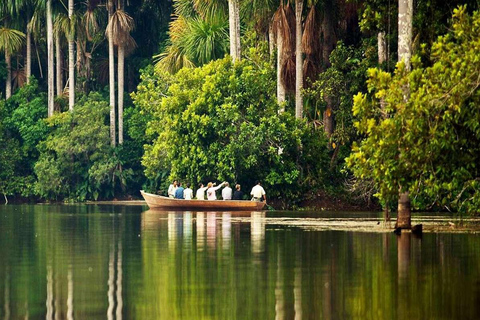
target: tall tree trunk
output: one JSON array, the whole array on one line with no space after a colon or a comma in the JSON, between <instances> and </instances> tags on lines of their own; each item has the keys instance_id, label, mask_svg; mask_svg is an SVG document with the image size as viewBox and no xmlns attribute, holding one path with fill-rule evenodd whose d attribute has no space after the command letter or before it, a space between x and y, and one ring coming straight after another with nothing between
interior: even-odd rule
<instances>
[{"instance_id":1,"label":"tall tree trunk","mask_svg":"<svg viewBox=\"0 0 480 320\"><path fill-rule=\"evenodd\" d=\"M270 57L273 58L275 46L274 37L274 26L272 22L270 22L269 25L268 33L269 51Z\"/></svg>"},{"instance_id":2,"label":"tall tree trunk","mask_svg":"<svg viewBox=\"0 0 480 320\"><path fill-rule=\"evenodd\" d=\"M229 24L230 46L230 54L232 58L233 62L240 59L241 52L240 51L240 26L239 9L239 5L238 0L228 0L229 12Z\"/></svg>"},{"instance_id":3,"label":"tall tree trunk","mask_svg":"<svg viewBox=\"0 0 480 320\"><path fill-rule=\"evenodd\" d=\"M62 53L60 43L60 38L58 33L56 36L55 42L56 58L56 86L57 96L61 96L63 92L63 84L62 63Z\"/></svg>"},{"instance_id":4,"label":"tall tree trunk","mask_svg":"<svg viewBox=\"0 0 480 320\"><path fill-rule=\"evenodd\" d=\"M73 37L73 35L69 35L68 40L68 47L69 53L68 51L69 63L69 110L72 111L74 107L75 99L75 62L74 58L75 52L75 43ZM69 0L68 5L68 15L71 22L74 10L74 0Z\"/></svg>"},{"instance_id":5,"label":"tall tree trunk","mask_svg":"<svg viewBox=\"0 0 480 320\"><path fill-rule=\"evenodd\" d=\"M412 19L413 21L413 0L399 0L398 3L399 7L398 16L398 60L401 61L403 60L408 70L410 70L410 62L412 54L412 48L413 26Z\"/></svg>"},{"instance_id":6,"label":"tall tree trunk","mask_svg":"<svg viewBox=\"0 0 480 320\"><path fill-rule=\"evenodd\" d=\"M124 66L125 52L124 43L122 42L118 44L118 72L117 76L118 86L118 141L119 145L123 144L123 124L124 90L124 70L125 70ZM123 0L120 0L118 9L123 10Z\"/></svg>"},{"instance_id":7,"label":"tall tree trunk","mask_svg":"<svg viewBox=\"0 0 480 320\"><path fill-rule=\"evenodd\" d=\"M383 64L387 59L386 40L384 31L380 31L382 32L378 32L377 38L378 50L378 60L379 64Z\"/></svg>"},{"instance_id":8,"label":"tall tree trunk","mask_svg":"<svg viewBox=\"0 0 480 320\"><path fill-rule=\"evenodd\" d=\"M334 9L333 5L332 0L326 1L323 13L322 27L323 37L322 52L322 56L323 64L325 68L329 67L330 65L329 57L334 48L336 40L334 24L331 13ZM327 104L326 109L324 113L324 129L328 137L329 137L333 134L334 128L333 99L330 97L326 97L325 100Z\"/></svg>"},{"instance_id":9,"label":"tall tree trunk","mask_svg":"<svg viewBox=\"0 0 480 320\"><path fill-rule=\"evenodd\" d=\"M53 30L52 13L51 9L52 5L52 0L47 0L46 7L47 31L47 44L48 66L48 117L52 116L54 112L54 59L53 36Z\"/></svg>"},{"instance_id":10,"label":"tall tree trunk","mask_svg":"<svg viewBox=\"0 0 480 320\"><path fill-rule=\"evenodd\" d=\"M113 35L112 28L108 28L108 37L109 59L109 80L110 102L110 130L111 146L115 147L116 143L116 125L115 120L116 122L115 111L115 73L114 48ZM108 0L108 14L109 22L112 17L114 10L113 0Z\"/></svg>"},{"instance_id":11,"label":"tall tree trunk","mask_svg":"<svg viewBox=\"0 0 480 320\"><path fill-rule=\"evenodd\" d=\"M398 3L399 7L398 16L398 60L405 63L407 70L410 70L410 59L412 55L412 36L413 22L412 24L413 16L413 0L399 0ZM399 187L398 214L396 228L411 229L411 211L409 195L408 191L402 190L402 186ZM409 88L406 86L404 99L408 102L409 96Z\"/></svg>"},{"instance_id":12,"label":"tall tree trunk","mask_svg":"<svg viewBox=\"0 0 480 320\"><path fill-rule=\"evenodd\" d=\"M240 16L240 11L239 0L235 0L235 7L234 14L235 20L236 38L235 36L236 43L237 57L239 61L241 58L241 43Z\"/></svg>"},{"instance_id":13,"label":"tall tree trunk","mask_svg":"<svg viewBox=\"0 0 480 320\"><path fill-rule=\"evenodd\" d=\"M11 63L11 55L9 52L8 48L6 48L5 53L5 60L7 69L6 88L5 92L6 92L5 96L7 100L8 99L11 97L12 91L12 73L11 68L12 70Z\"/></svg>"},{"instance_id":14,"label":"tall tree trunk","mask_svg":"<svg viewBox=\"0 0 480 320\"><path fill-rule=\"evenodd\" d=\"M285 110L284 104L286 95L286 90L282 80L282 76L281 72L284 61L284 57L283 50L284 43L281 30L278 30L277 33L277 87L277 100L279 105L281 105L280 112L284 112Z\"/></svg>"},{"instance_id":15,"label":"tall tree trunk","mask_svg":"<svg viewBox=\"0 0 480 320\"><path fill-rule=\"evenodd\" d=\"M387 50L385 38L385 31L380 31L377 36L378 54L378 61L379 65L382 65L387 59ZM387 114L385 110L386 110L386 105L385 100L383 97L380 99L380 103L382 114L382 118L386 120ZM384 221L386 222L390 221L390 217L389 204L387 203L384 208Z\"/></svg>"},{"instance_id":16,"label":"tall tree trunk","mask_svg":"<svg viewBox=\"0 0 480 320\"><path fill-rule=\"evenodd\" d=\"M31 57L32 55L31 36L31 32L29 24L27 27L26 34L26 58L25 71L26 81L28 85L30 83L31 71L31 67L32 61Z\"/></svg>"},{"instance_id":17,"label":"tall tree trunk","mask_svg":"<svg viewBox=\"0 0 480 320\"><path fill-rule=\"evenodd\" d=\"M302 20L303 4L303 0L296 0L295 4L296 30L296 44L295 48L296 62L296 75L295 98L295 102L296 110L295 114L297 119L301 119L303 116L303 99L302 95L303 85L303 63L302 40Z\"/></svg>"}]
</instances>

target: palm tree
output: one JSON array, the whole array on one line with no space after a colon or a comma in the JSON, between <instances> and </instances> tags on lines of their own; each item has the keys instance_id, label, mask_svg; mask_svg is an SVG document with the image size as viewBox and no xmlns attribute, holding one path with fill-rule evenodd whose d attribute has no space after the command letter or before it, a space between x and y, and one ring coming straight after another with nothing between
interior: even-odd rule
<instances>
[{"instance_id":1,"label":"palm tree","mask_svg":"<svg viewBox=\"0 0 480 320\"><path fill-rule=\"evenodd\" d=\"M52 6L52 0L46 0L46 11L47 33L47 44L48 66L48 95L47 93L48 99L48 117L52 116L54 111L54 68L53 35L53 29Z\"/></svg>"},{"instance_id":2,"label":"palm tree","mask_svg":"<svg viewBox=\"0 0 480 320\"><path fill-rule=\"evenodd\" d=\"M116 143L116 127L115 120L116 122L115 111L115 73L114 66L115 68L114 51L114 41L113 28L108 28L107 26L106 35L108 39L109 61L109 80L110 102L110 132L111 146L115 147ZM113 0L108 0L107 5L108 14L109 22L109 26L114 13L114 5Z\"/></svg>"},{"instance_id":3,"label":"palm tree","mask_svg":"<svg viewBox=\"0 0 480 320\"><path fill-rule=\"evenodd\" d=\"M295 114L297 119L303 118L303 99L302 95L303 85L303 61L302 38L302 32L303 34L302 25L303 0L296 0L295 5L295 17L296 21L295 26L296 33L295 40L296 38L295 45L296 67L295 94Z\"/></svg>"},{"instance_id":4,"label":"palm tree","mask_svg":"<svg viewBox=\"0 0 480 320\"><path fill-rule=\"evenodd\" d=\"M62 71L63 64L63 60L61 44L62 31L62 24L68 23L68 18L63 14L61 13L56 15L54 22L55 49L56 51L56 95L60 97L63 93L63 69Z\"/></svg>"},{"instance_id":5,"label":"palm tree","mask_svg":"<svg viewBox=\"0 0 480 320\"><path fill-rule=\"evenodd\" d=\"M29 79L31 74L31 29L29 24L31 17L31 12L37 4L37 0L3 0L0 4L0 12L8 21L10 17L15 17L17 24L22 24L26 22L26 41L27 39L26 48L26 55L25 72L26 82L29 83ZM20 74L16 74L18 78L23 78ZM26 21L22 20L26 17Z\"/></svg>"},{"instance_id":6,"label":"palm tree","mask_svg":"<svg viewBox=\"0 0 480 320\"><path fill-rule=\"evenodd\" d=\"M124 10L124 1L120 0L117 4L117 9L109 21L107 28L107 34L113 34L113 43L118 49L118 75L117 73L118 81L118 143L123 145L123 129L124 85L124 72L125 50L132 51L136 46L135 42L129 33L133 30L134 25L133 20Z\"/></svg>"},{"instance_id":7,"label":"palm tree","mask_svg":"<svg viewBox=\"0 0 480 320\"><path fill-rule=\"evenodd\" d=\"M7 70L6 88L5 93L6 99L10 98L12 93L12 77L11 56L22 47L25 36L25 34L18 30L12 29L5 27L0 27L0 50L4 51Z\"/></svg>"},{"instance_id":8,"label":"palm tree","mask_svg":"<svg viewBox=\"0 0 480 320\"><path fill-rule=\"evenodd\" d=\"M239 5L238 0L228 0L229 12L229 24L230 46L230 54L233 61L240 60L241 56L240 41L240 26Z\"/></svg>"},{"instance_id":9,"label":"palm tree","mask_svg":"<svg viewBox=\"0 0 480 320\"><path fill-rule=\"evenodd\" d=\"M413 18L413 0L398 0L398 60L404 62L407 70L411 70L410 61L412 54L412 32L413 26L412 22ZM409 194L408 190L403 190L401 185L399 188L398 213L396 228L411 229L411 212ZM409 94L405 94L404 98L407 102ZM406 87L404 91L408 92L410 88Z\"/></svg>"},{"instance_id":10,"label":"palm tree","mask_svg":"<svg viewBox=\"0 0 480 320\"><path fill-rule=\"evenodd\" d=\"M282 0L279 7L273 17L273 29L277 47L277 99L280 105L285 101L286 92L293 92L295 89L295 58L294 60L296 42L294 29L295 27L295 14L290 5L290 1L288 1L286 5ZM280 112L284 111L282 108Z\"/></svg>"},{"instance_id":11,"label":"palm tree","mask_svg":"<svg viewBox=\"0 0 480 320\"><path fill-rule=\"evenodd\" d=\"M199 0L176 0L174 6L176 19L170 23L169 32L169 36L170 44L164 52L153 57L157 60L155 67L156 69L163 70L174 73L184 67L192 67L201 65L207 63L212 60L223 57L228 51L228 37L226 16L222 2L216 2L212 0L203 1Z\"/></svg>"},{"instance_id":12,"label":"palm tree","mask_svg":"<svg viewBox=\"0 0 480 320\"><path fill-rule=\"evenodd\" d=\"M71 32L67 35L68 41L68 50L69 72L69 110L72 111L74 106L75 100L75 62L74 58L75 50L75 41L74 43L75 33L74 35L75 28L70 28ZM73 21L74 5L74 0L69 0L68 5L68 17L70 21L70 25L74 25Z\"/></svg>"}]
</instances>

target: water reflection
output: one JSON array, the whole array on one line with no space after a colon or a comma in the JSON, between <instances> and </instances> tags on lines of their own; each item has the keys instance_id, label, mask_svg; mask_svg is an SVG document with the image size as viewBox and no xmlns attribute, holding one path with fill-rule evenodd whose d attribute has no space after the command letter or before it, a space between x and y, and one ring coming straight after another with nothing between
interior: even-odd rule
<instances>
[{"instance_id":1,"label":"water reflection","mask_svg":"<svg viewBox=\"0 0 480 320\"><path fill-rule=\"evenodd\" d=\"M215 249L216 239L217 239L216 234L216 225L217 221L215 212L208 212L206 221L207 220L206 224L207 230L207 238L206 236L207 245L210 250L211 251Z\"/></svg>"},{"instance_id":2,"label":"water reflection","mask_svg":"<svg viewBox=\"0 0 480 320\"><path fill-rule=\"evenodd\" d=\"M263 253L265 249L265 212L251 212L251 234L252 252L256 254Z\"/></svg>"},{"instance_id":3,"label":"water reflection","mask_svg":"<svg viewBox=\"0 0 480 320\"><path fill-rule=\"evenodd\" d=\"M271 225L274 216L264 212L147 212L112 209L94 212L75 209L75 215L67 206L52 213L43 207L28 207L25 211L0 214L0 318L5 319L43 318L50 319L314 319L370 318L393 319L446 318L479 318L480 311L476 304L480 297L479 283L480 275L480 238L475 235L425 234L421 240L408 233L400 235L326 231L305 231L299 227Z\"/></svg>"},{"instance_id":4,"label":"water reflection","mask_svg":"<svg viewBox=\"0 0 480 320\"><path fill-rule=\"evenodd\" d=\"M184 241L183 246L186 250L190 250L192 248L192 244L193 238L192 232L193 227L192 212L186 212L184 213L183 214L183 231Z\"/></svg>"},{"instance_id":5,"label":"water reflection","mask_svg":"<svg viewBox=\"0 0 480 320\"><path fill-rule=\"evenodd\" d=\"M198 212L196 215L196 222L197 242L197 250L199 251L203 251L206 238L205 235L205 214L202 212Z\"/></svg>"},{"instance_id":6,"label":"water reflection","mask_svg":"<svg viewBox=\"0 0 480 320\"><path fill-rule=\"evenodd\" d=\"M231 213L229 212L225 212L223 213L222 214L222 248L224 251L228 251L230 249L230 245L232 233L231 226Z\"/></svg>"}]
</instances>

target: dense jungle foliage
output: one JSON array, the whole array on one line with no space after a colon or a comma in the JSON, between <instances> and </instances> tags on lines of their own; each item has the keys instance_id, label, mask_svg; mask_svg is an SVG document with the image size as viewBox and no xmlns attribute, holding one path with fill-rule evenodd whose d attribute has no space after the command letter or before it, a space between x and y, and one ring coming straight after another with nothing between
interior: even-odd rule
<instances>
[{"instance_id":1,"label":"dense jungle foliage","mask_svg":"<svg viewBox=\"0 0 480 320\"><path fill-rule=\"evenodd\" d=\"M172 178L187 182L227 181L241 184L247 192L258 178L278 207L295 207L322 197L361 207L378 201L385 208L396 206L399 188L408 191L414 209L444 209L477 214L480 210L480 105L478 99L480 66L478 1L412 0L411 65L399 62L399 2L383 0L320 0L316 1L224 0L130 0L63 0L5 0L0 6L0 86L5 89L0 100L0 191L7 198L55 201L76 201L138 197L141 189L164 194Z\"/></svg>"}]
</instances>

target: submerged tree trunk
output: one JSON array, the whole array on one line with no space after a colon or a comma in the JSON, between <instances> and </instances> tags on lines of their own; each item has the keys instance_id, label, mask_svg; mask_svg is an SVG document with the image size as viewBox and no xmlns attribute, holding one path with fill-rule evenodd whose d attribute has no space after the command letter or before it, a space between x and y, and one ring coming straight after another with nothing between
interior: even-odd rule
<instances>
[{"instance_id":1,"label":"submerged tree trunk","mask_svg":"<svg viewBox=\"0 0 480 320\"><path fill-rule=\"evenodd\" d=\"M398 60L405 63L407 70L410 70L410 60L412 53L412 33L413 25L412 21L413 17L413 0L399 0L398 25ZM403 191L401 185L399 189L398 208L398 214L396 228L409 229L411 228L411 212L409 195L408 191ZM409 89L407 84L405 91L404 99L408 102L409 96Z\"/></svg>"},{"instance_id":2,"label":"submerged tree trunk","mask_svg":"<svg viewBox=\"0 0 480 320\"><path fill-rule=\"evenodd\" d=\"M75 52L75 43L72 35L68 35L68 47L69 53L68 51L69 71L69 110L72 111L74 107L75 99L75 62L74 58ZM68 5L68 15L71 22L73 14L74 8L74 0L69 0Z\"/></svg>"},{"instance_id":3,"label":"submerged tree trunk","mask_svg":"<svg viewBox=\"0 0 480 320\"><path fill-rule=\"evenodd\" d=\"M409 194L408 192L409 191L405 192L399 191L398 210L397 222L396 226L397 228L408 229L412 228L411 227L411 207L410 203Z\"/></svg>"},{"instance_id":4,"label":"submerged tree trunk","mask_svg":"<svg viewBox=\"0 0 480 320\"><path fill-rule=\"evenodd\" d=\"M295 97L295 102L296 110L295 114L297 119L301 119L303 116L303 99L302 95L303 85L303 63L302 40L302 20L303 4L303 0L296 0L295 4L296 32L296 44L295 48L296 62L296 74Z\"/></svg>"},{"instance_id":5,"label":"submerged tree trunk","mask_svg":"<svg viewBox=\"0 0 480 320\"><path fill-rule=\"evenodd\" d=\"M233 62L240 60L240 26L239 9L239 5L238 0L228 0L229 12L229 24L230 46L230 54L232 58Z\"/></svg>"},{"instance_id":6,"label":"submerged tree trunk","mask_svg":"<svg viewBox=\"0 0 480 320\"><path fill-rule=\"evenodd\" d=\"M116 143L116 127L115 120L116 122L115 111L115 73L114 48L113 35L112 28L108 28L108 36L107 34L108 39L109 57L109 80L110 102L110 130L111 146L115 147ZM113 13L113 0L108 0L108 12L109 22L112 17Z\"/></svg>"},{"instance_id":7,"label":"submerged tree trunk","mask_svg":"<svg viewBox=\"0 0 480 320\"><path fill-rule=\"evenodd\" d=\"M49 117L53 115L54 111L54 63L53 32L52 11L51 13L52 2L51 0L47 0L46 10L47 28L47 44L48 66L48 115Z\"/></svg>"},{"instance_id":8,"label":"submerged tree trunk","mask_svg":"<svg viewBox=\"0 0 480 320\"><path fill-rule=\"evenodd\" d=\"M9 52L8 48L6 48L5 53L5 59L7 70L6 86L5 95L6 99L8 99L11 97L12 91L12 78L11 55Z\"/></svg>"},{"instance_id":9,"label":"submerged tree trunk","mask_svg":"<svg viewBox=\"0 0 480 320\"><path fill-rule=\"evenodd\" d=\"M61 96L63 92L63 85L62 64L62 54L61 50L60 43L59 33L57 33L55 42L56 50L56 94L57 96Z\"/></svg>"}]
</instances>

